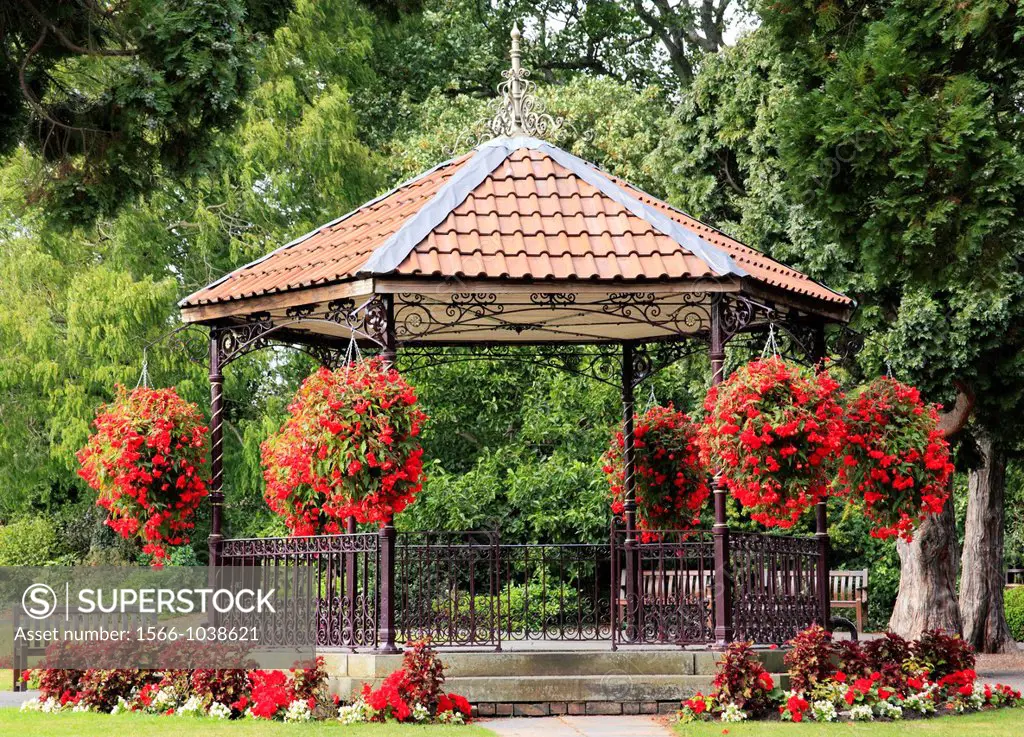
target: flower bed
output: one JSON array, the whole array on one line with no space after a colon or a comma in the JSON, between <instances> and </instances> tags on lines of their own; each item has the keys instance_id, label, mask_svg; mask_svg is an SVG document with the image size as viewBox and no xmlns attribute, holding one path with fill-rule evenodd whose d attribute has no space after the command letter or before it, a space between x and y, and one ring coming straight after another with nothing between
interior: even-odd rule
<instances>
[{"instance_id":1,"label":"flower bed","mask_svg":"<svg viewBox=\"0 0 1024 737\"><path fill-rule=\"evenodd\" d=\"M410 644L404 655L402 667L387 676L379 687L375 689L364 683L361 698L339 709L339 719L346 724L393 721L402 722L437 722L451 724L467 723L471 714L471 706L465 698L457 694L445 694L442 689L444 682L443 665L426 640Z\"/></svg>"},{"instance_id":2,"label":"flower bed","mask_svg":"<svg viewBox=\"0 0 1024 737\"><path fill-rule=\"evenodd\" d=\"M443 693L444 666L427 641L409 644L401 668L388 676L377 690L365 684L362 695L350 704L329 696L323 658L308 666L287 670L198 669L148 670L125 668L92 668L84 670L41 668L25 671L25 679L40 689L40 697L22 703L21 710L47 713L74 712L96 712L114 715L133 712L172 716L204 717L223 720L244 718L284 722L305 722L335 718L344 723L397 721L402 722L461 724L469 721L472 707L463 696Z\"/></svg>"},{"instance_id":3,"label":"flower bed","mask_svg":"<svg viewBox=\"0 0 1024 737\"><path fill-rule=\"evenodd\" d=\"M779 719L793 722L814 721L818 722L892 720L964 713L986 709L1024 706L1022 693L1005 685L981 683L974 669L974 653L961 638L936 631L928 632L919 640L910 643L892 634L864 644L833 641L830 634L816 625L793 638L786 659L791 690L778 688L754 656L751 643L732 643L720 664L710 695L697 694L684 702L678 716L682 722L717 720L731 723L751 719Z\"/></svg>"}]
</instances>

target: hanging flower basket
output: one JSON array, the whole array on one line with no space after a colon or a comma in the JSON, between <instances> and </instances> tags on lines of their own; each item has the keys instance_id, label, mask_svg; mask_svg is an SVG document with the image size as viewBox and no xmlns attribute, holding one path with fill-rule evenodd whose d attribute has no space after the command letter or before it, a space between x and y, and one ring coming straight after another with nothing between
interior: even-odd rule
<instances>
[{"instance_id":1,"label":"hanging flower basket","mask_svg":"<svg viewBox=\"0 0 1024 737\"><path fill-rule=\"evenodd\" d=\"M652 537L651 531L688 529L699 524L701 510L710 493L707 470L700 461L697 443L697 428L687 415L674 409L671 404L666 407L656 406L634 419L634 461L636 483L637 525L643 533L640 538L646 540ZM609 480L612 498L612 511L617 515L623 514L626 496L624 451L625 439L622 430L616 432L606 456L603 469Z\"/></svg>"},{"instance_id":2,"label":"hanging flower basket","mask_svg":"<svg viewBox=\"0 0 1024 737\"><path fill-rule=\"evenodd\" d=\"M143 552L152 555L154 566L159 567L168 556L168 547L189 543L188 531L193 528L195 511L208 492L203 465L207 429L196 405L182 400L174 389L154 389L139 387L130 392L118 385L116 401L101 408L94 423L96 431L77 455L82 468L77 472L99 495L97 504L109 512L106 524L126 539L138 536L144 543Z\"/></svg>"},{"instance_id":3,"label":"hanging flower basket","mask_svg":"<svg viewBox=\"0 0 1024 737\"><path fill-rule=\"evenodd\" d=\"M422 485L422 449L417 438L427 416L419 409L414 389L394 370L375 357L334 370L321 369L305 380L289 407L289 415L281 429L262 444L266 500L271 509L281 515L294 536L341 532L341 521L352 515L358 522L383 524L410 504Z\"/></svg>"},{"instance_id":4,"label":"hanging flower basket","mask_svg":"<svg viewBox=\"0 0 1024 737\"><path fill-rule=\"evenodd\" d=\"M870 534L882 540L898 535L909 542L915 528L927 515L941 513L949 495L948 484L953 471L948 444L938 427L937 408L923 404L918 390L888 377L878 377L849 401L846 414L847 434L845 450L839 473L839 491L864 500L865 516L875 524Z\"/></svg>"},{"instance_id":5,"label":"hanging flower basket","mask_svg":"<svg viewBox=\"0 0 1024 737\"><path fill-rule=\"evenodd\" d=\"M726 487L756 521L769 527L791 528L804 512L825 496L836 457L842 447L844 431L837 383L826 372L814 373L791 364L776 356L751 362L734 372L720 385L709 390L705 403L706 415L701 431L702 456L709 467L718 470Z\"/></svg>"}]
</instances>

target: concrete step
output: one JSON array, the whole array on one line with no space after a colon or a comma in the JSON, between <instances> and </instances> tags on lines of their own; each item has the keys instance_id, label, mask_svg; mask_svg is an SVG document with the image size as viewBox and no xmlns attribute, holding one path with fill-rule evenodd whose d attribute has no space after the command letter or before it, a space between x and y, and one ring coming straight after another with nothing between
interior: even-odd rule
<instances>
[{"instance_id":1,"label":"concrete step","mask_svg":"<svg viewBox=\"0 0 1024 737\"><path fill-rule=\"evenodd\" d=\"M653 701L678 701L693 695L698 690L709 691L713 677L697 675L635 675L611 672L601 675L506 677L463 677L446 679L446 689L463 695L473 703L591 702L596 701L628 702Z\"/></svg>"},{"instance_id":2,"label":"concrete step","mask_svg":"<svg viewBox=\"0 0 1024 737\"><path fill-rule=\"evenodd\" d=\"M470 652L448 651L440 653L448 678L476 677L599 676L616 673L632 676L653 675L714 675L720 654L712 651L668 650L624 650ZM383 678L401 665L401 656L369 653L348 654L332 652L324 653L329 673L336 676L372 680ZM776 673L785 672L781 651L762 650L758 653L768 671Z\"/></svg>"},{"instance_id":3,"label":"concrete step","mask_svg":"<svg viewBox=\"0 0 1024 737\"><path fill-rule=\"evenodd\" d=\"M677 701L693 695L698 690L707 693L711 686L712 677L696 675L632 675L616 673L601 675L578 676L482 677L447 678L445 684L446 691L461 694L474 703L608 702ZM364 682L360 679L348 678L333 678L330 689L344 698L358 695ZM375 680L372 685L379 685L380 680Z\"/></svg>"}]
</instances>

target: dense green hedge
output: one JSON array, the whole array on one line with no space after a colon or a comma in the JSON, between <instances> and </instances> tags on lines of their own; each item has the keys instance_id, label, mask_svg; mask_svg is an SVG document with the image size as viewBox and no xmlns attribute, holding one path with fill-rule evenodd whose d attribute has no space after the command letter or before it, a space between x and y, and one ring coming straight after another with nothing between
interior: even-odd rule
<instances>
[{"instance_id":1,"label":"dense green hedge","mask_svg":"<svg viewBox=\"0 0 1024 737\"><path fill-rule=\"evenodd\" d=\"M1005 591L1005 611L1007 622L1014 639L1019 642L1024 640L1024 587L1015 587Z\"/></svg>"}]
</instances>

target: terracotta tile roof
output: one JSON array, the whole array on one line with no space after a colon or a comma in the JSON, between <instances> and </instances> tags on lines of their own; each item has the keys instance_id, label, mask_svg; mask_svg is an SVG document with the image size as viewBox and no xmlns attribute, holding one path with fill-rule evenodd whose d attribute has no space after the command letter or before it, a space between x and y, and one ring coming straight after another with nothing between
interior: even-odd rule
<instances>
[{"instance_id":1,"label":"terracotta tile roof","mask_svg":"<svg viewBox=\"0 0 1024 737\"><path fill-rule=\"evenodd\" d=\"M184 300L182 306L202 305L322 285L353 278L380 263L387 250L397 266L382 273L412 276L538 280L636 280L701 279L727 273L708 264L725 254L752 279L833 304L849 305L852 301L613 177L544 143L528 139L532 145L507 144L509 152L489 151L485 165L474 152L445 163L347 215L235 271Z\"/></svg>"}]
</instances>

